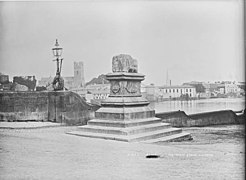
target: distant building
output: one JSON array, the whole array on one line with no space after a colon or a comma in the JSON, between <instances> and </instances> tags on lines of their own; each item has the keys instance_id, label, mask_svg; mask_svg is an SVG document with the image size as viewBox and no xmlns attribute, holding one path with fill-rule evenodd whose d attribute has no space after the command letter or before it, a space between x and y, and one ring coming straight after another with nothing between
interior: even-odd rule
<instances>
[{"instance_id":1,"label":"distant building","mask_svg":"<svg viewBox=\"0 0 246 180\"><path fill-rule=\"evenodd\" d=\"M84 66L83 62L74 62L74 78L73 83L74 81L73 87L83 87L85 86L84 71Z\"/></svg>"},{"instance_id":2,"label":"distant building","mask_svg":"<svg viewBox=\"0 0 246 180\"><path fill-rule=\"evenodd\" d=\"M143 97L147 99L147 100L151 102L156 101L156 100L158 96L157 94L158 90L156 89L159 89L155 86L153 85L155 84L150 84L152 85L141 85L141 93Z\"/></svg>"},{"instance_id":3,"label":"distant building","mask_svg":"<svg viewBox=\"0 0 246 180\"><path fill-rule=\"evenodd\" d=\"M205 87L205 92L209 93L210 92L214 92L218 91L218 85L220 84L214 83L205 83L201 84Z\"/></svg>"},{"instance_id":4,"label":"distant building","mask_svg":"<svg viewBox=\"0 0 246 180\"><path fill-rule=\"evenodd\" d=\"M237 84L231 83L226 83L224 84L225 86L225 94L232 93L239 93L240 91L240 89Z\"/></svg>"},{"instance_id":5,"label":"distant building","mask_svg":"<svg viewBox=\"0 0 246 180\"><path fill-rule=\"evenodd\" d=\"M9 82L9 76L7 75L3 75L5 74L0 73L0 91L7 91L11 90L12 84L13 83Z\"/></svg>"},{"instance_id":6,"label":"distant building","mask_svg":"<svg viewBox=\"0 0 246 180\"><path fill-rule=\"evenodd\" d=\"M110 93L110 84L91 84L81 88L69 89L72 91L80 95L80 96L85 98L87 102L96 104L100 104L101 101L108 98L108 97Z\"/></svg>"},{"instance_id":7,"label":"distant building","mask_svg":"<svg viewBox=\"0 0 246 180\"><path fill-rule=\"evenodd\" d=\"M96 101L100 102L105 99L107 99L109 95L109 91L107 90L89 90L91 91L87 91L86 98L86 100L92 102L92 101Z\"/></svg>"},{"instance_id":8,"label":"distant building","mask_svg":"<svg viewBox=\"0 0 246 180\"><path fill-rule=\"evenodd\" d=\"M205 88L203 85L203 82L193 81L189 82L183 83L183 85L187 85L192 86L196 88L196 93L200 94L198 93L204 93L206 89Z\"/></svg>"},{"instance_id":9,"label":"distant building","mask_svg":"<svg viewBox=\"0 0 246 180\"><path fill-rule=\"evenodd\" d=\"M88 90L108 90L109 92L110 88L110 84L89 84L91 85L87 85L86 88Z\"/></svg>"},{"instance_id":10,"label":"distant building","mask_svg":"<svg viewBox=\"0 0 246 180\"><path fill-rule=\"evenodd\" d=\"M245 95L245 82L237 82L237 87L238 85L240 95L246 96Z\"/></svg>"},{"instance_id":11,"label":"distant building","mask_svg":"<svg viewBox=\"0 0 246 180\"><path fill-rule=\"evenodd\" d=\"M197 89L198 97L201 98L208 98L225 97L232 96L236 97L240 95L244 94L244 90L240 87L240 84L243 88L243 84L241 83L232 82L228 81L221 81L223 82L208 83L210 82L206 83L203 82L202 85L204 87L204 91L198 91L198 89L201 89L201 87L196 84L191 84L196 87ZM187 84L186 82L185 84ZM192 83L188 83L190 84Z\"/></svg>"},{"instance_id":12,"label":"distant building","mask_svg":"<svg viewBox=\"0 0 246 180\"><path fill-rule=\"evenodd\" d=\"M237 86L244 91L245 91L245 82L237 82Z\"/></svg>"},{"instance_id":13,"label":"distant building","mask_svg":"<svg viewBox=\"0 0 246 180\"><path fill-rule=\"evenodd\" d=\"M44 88L48 90L53 90L52 84L54 77L50 77L52 76L48 77L42 77L41 80L38 81L38 87L37 85L39 91L40 87Z\"/></svg>"},{"instance_id":14,"label":"distant building","mask_svg":"<svg viewBox=\"0 0 246 180\"><path fill-rule=\"evenodd\" d=\"M167 99L171 99L188 98L196 98L197 96L195 87L186 85L176 86L159 86L149 85L151 86L146 86L141 88L143 92L144 91L143 95L150 101L159 101ZM145 87L145 91L144 89Z\"/></svg>"},{"instance_id":15,"label":"distant building","mask_svg":"<svg viewBox=\"0 0 246 180\"><path fill-rule=\"evenodd\" d=\"M95 103L95 101L99 103L103 100L108 98L108 97L110 93L110 84L93 84L95 85L90 85L86 86L87 93L86 96L86 100L93 103L93 100Z\"/></svg>"},{"instance_id":16,"label":"distant building","mask_svg":"<svg viewBox=\"0 0 246 180\"><path fill-rule=\"evenodd\" d=\"M38 82L38 86L42 86L47 87L51 84L52 84L53 78L55 77L50 77L52 76L48 77L42 77Z\"/></svg>"},{"instance_id":17,"label":"distant building","mask_svg":"<svg viewBox=\"0 0 246 180\"><path fill-rule=\"evenodd\" d=\"M13 79L14 91L34 91L36 87L36 81L35 76L14 76Z\"/></svg>"},{"instance_id":18,"label":"distant building","mask_svg":"<svg viewBox=\"0 0 246 180\"><path fill-rule=\"evenodd\" d=\"M179 98L183 96L184 95L188 95L188 97L192 98L196 97L196 90L193 86L183 85L181 86L163 86L159 87L159 91L161 91L163 95L163 96L171 98Z\"/></svg>"},{"instance_id":19,"label":"distant building","mask_svg":"<svg viewBox=\"0 0 246 180\"><path fill-rule=\"evenodd\" d=\"M220 94L225 94L225 84L218 84L218 90Z\"/></svg>"},{"instance_id":20,"label":"distant building","mask_svg":"<svg viewBox=\"0 0 246 180\"><path fill-rule=\"evenodd\" d=\"M8 75L0 74L0 84L4 84L9 83L9 76Z\"/></svg>"},{"instance_id":21,"label":"distant building","mask_svg":"<svg viewBox=\"0 0 246 180\"><path fill-rule=\"evenodd\" d=\"M81 97L85 97L87 92L87 90L83 87L80 88L70 89L70 91L74 92L80 95Z\"/></svg>"},{"instance_id":22,"label":"distant building","mask_svg":"<svg viewBox=\"0 0 246 180\"><path fill-rule=\"evenodd\" d=\"M69 90L71 89L75 89L84 87L85 86L84 71L84 66L83 62L74 62L74 76L68 77L63 77L64 81L64 87ZM42 86L47 87L51 85L54 77L42 77L40 81L38 83L39 86Z\"/></svg>"}]
</instances>

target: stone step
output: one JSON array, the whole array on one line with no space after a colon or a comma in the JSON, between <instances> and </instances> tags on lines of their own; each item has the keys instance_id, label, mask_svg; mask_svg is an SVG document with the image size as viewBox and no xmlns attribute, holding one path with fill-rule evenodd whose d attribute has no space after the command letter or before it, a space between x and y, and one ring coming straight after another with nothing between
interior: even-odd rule
<instances>
[{"instance_id":1,"label":"stone step","mask_svg":"<svg viewBox=\"0 0 246 180\"><path fill-rule=\"evenodd\" d=\"M171 128L171 125L168 123L157 123L153 124L148 124L136 126L125 128L124 129L125 133L126 131L128 135L136 134L141 133L154 131L168 129L166 128Z\"/></svg>"},{"instance_id":2,"label":"stone step","mask_svg":"<svg viewBox=\"0 0 246 180\"><path fill-rule=\"evenodd\" d=\"M163 142L179 141L184 140L189 140L191 137L190 133L183 132L181 133L175 134L168 136L163 137L155 139L153 139L142 141L144 143L150 143L154 144L152 143L157 144Z\"/></svg>"},{"instance_id":3,"label":"stone step","mask_svg":"<svg viewBox=\"0 0 246 180\"><path fill-rule=\"evenodd\" d=\"M128 142L127 136L123 135L107 134L98 133L92 132L74 131L72 132L67 132L66 134L74 135L79 136L85 137L96 138L111 140L123 141Z\"/></svg>"},{"instance_id":4,"label":"stone step","mask_svg":"<svg viewBox=\"0 0 246 180\"><path fill-rule=\"evenodd\" d=\"M84 125L86 126L79 126L78 129L79 131L86 132L99 133L112 134L125 135L126 133L121 130L124 128L120 127L121 128L117 127L113 127L101 126L88 125Z\"/></svg>"},{"instance_id":5,"label":"stone step","mask_svg":"<svg viewBox=\"0 0 246 180\"><path fill-rule=\"evenodd\" d=\"M159 118L154 117L150 118L142 119L126 120L124 121L114 120L107 120L97 119L89 120L87 123L88 125L99 126L117 127L130 127L144 125L149 124L160 123L163 121Z\"/></svg>"},{"instance_id":6,"label":"stone step","mask_svg":"<svg viewBox=\"0 0 246 180\"><path fill-rule=\"evenodd\" d=\"M109 134L117 134L128 135L135 134L139 133L152 131L164 129L172 127L167 123L156 123L154 124L149 124L138 126L129 127L125 128L120 127L115 127L99 126L89 125L77 127L79 128L79 130L86 132L104 133Z\"/></svg>"},{"instance_id":7,"label":"stone step","mask_svg":"<svg viewBox=\"0 0 246 180\"><path fill-rule=\"evenodd\" d=\"M167 136L174 134L181 133L182 131L182 129L178 128L166 128L168 129L164 129L156 131L146 132L133 135L130 135L129 138L129 142L137 142L145 140L154 139L162 137Z\"/></svg>"},{"instance_id":8,"label":"stone step","mask_svg":"<svg viewBox=\"0 0 246 180\"><path fill-rule=\"evenodd\" d=\"M66 133L69 134L86 137L97 138L105 139L122 141L129 142L135 142L147 140L151 139L158 138L175 134L180 133L182 130L179 128L166 128L168 129L164 129L156 131L147 132L131 135L108 134L104 133L87 132L79 131L70 132Z\"/></svg>"}]
</instances>

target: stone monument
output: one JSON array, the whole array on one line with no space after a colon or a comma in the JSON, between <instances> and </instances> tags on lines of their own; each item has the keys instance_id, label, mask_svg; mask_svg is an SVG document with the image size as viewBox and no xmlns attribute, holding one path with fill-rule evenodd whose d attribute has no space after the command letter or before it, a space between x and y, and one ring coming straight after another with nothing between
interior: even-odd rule
<instances>
[{"instance_id":1,"label":"stone monument","mask_svg":"<svg viewBox=\"0 0 246 180\"><path fill-rule=\"evenodd\" d=\"M155 117L155 111L149 106L149 102L141 96L141 83L144 79L144 75L139 73L138 72L138 66L137 61L128 55L121 54L113 57L112 64L112 73L107 74L106 77L110 82L110 94L108 98L101 103L102 107L95 112L95 119L88 121L88 125L78 127L78 131L71 132L67 133L80 136L116 140L130 142L137 142L139 141L149 143L157 143L163 141L168 141L188 139L190 138L190 133L182 133L181 128L173 128L167 123L163 123L160 118Z\"/></svg>"}]
</instances>

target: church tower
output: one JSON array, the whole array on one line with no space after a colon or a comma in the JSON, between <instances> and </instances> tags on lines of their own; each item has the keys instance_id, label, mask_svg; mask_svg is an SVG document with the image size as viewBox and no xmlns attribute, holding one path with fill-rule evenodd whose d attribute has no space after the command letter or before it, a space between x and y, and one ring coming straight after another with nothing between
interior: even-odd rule
<instances>
[{"instance_id":1,"label":"church tower","mask_svg":"<svg viewBox=\"0 0 246 180\"><path fill-rule=\"evenodd\" d=\"M84 71L84 65L82 61L78 62L74 62L74 87L76 88L83 87L85 86Z\"/></svg>"}]
</instances>

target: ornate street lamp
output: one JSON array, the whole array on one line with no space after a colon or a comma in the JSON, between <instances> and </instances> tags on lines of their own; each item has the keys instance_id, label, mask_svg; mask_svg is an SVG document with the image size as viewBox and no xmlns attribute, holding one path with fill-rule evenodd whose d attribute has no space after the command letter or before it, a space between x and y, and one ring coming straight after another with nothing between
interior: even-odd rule
<instances>
[{"instance_id":1,"label":"ornate street lamp","mask_svg":"<svg viewBox=\"0 0 246 180\"><path fill-rule=\"evenodd\" d=\"M59 47L58 40L56 39L55 47L53 49L52 47L53 54L56 59L52 61L56 61L57 63L57 68L56 75L52 83L53 87L55 91L59 90L63 90L64 88L64 81L62 77L61 76L61 71L63 58L61 58L63 48Z\"/></svg>"}]
</instances>

